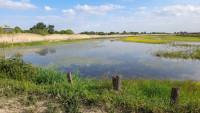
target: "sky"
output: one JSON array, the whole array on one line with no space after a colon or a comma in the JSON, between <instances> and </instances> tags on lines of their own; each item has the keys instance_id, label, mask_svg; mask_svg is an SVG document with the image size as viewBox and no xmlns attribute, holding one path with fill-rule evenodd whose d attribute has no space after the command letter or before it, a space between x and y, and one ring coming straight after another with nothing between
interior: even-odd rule
<instances>
[{"instance_id":1,"label":"sky","mask_svg":"<svg viewBox=\"0 0 200 113\"><path fill-rule=\"evenodd\" d=\"M170 32L170 33L183 31L192 32L200 32L200 0L0 0L0 26L7 25L11 27L18 26L24 30L28 30L34 25L39 22L43 22L47 25L55 25L55 30L63 30L70 29L77 33L85 31L120 32L124 31L131 32Z\"/></svg>"}]
</instances>

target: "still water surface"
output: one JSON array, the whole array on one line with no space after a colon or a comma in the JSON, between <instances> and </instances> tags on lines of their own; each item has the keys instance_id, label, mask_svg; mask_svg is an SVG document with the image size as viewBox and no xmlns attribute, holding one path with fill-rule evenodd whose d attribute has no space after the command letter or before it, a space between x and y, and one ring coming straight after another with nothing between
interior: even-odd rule
<instances>
[{"instance_id":1,"label":"still water surface","mask_svg":"<svg viewBox=\"0 0 200 113\"><path fill-rule=\"evenodd\" d=\"M58 68L56 69L66 72L70 71L74 72L78 70L85 76L90 77L101 77L105 75L107 76L116 75L121 75L125 78L145 78L162 79L191 80L200 80L200 61L178 59L170 59L158 58L152 55L153 51L171 49L171 47L161 44L147 44L130 42L112 41L108 39L100 39L98 40L92 40L79 42L75 42L62 44L48 45L31 47L27 47L16 49L16 50L23 54L23 58L26 62L30 62L36 65L54 65ZM8 53L10 50L7 50Z\"/></svg>"}]
</instances>

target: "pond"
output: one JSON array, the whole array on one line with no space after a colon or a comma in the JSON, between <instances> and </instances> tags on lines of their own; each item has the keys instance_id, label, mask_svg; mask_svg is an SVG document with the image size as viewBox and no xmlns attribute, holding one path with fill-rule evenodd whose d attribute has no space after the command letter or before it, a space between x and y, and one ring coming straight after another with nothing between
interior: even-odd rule
<instances>
[{"instance_id":1,"label":"pond","mask_svg":"<svg viewBox=\"0 0 200 113\"><path fill-rule=\"evenodd\" d=\"M83 77L99 77L117 75L121 75L125 78L143 78L158 79L193 80L200 80L200 61L198 60L171 59L159 58L152 55L152 52L159 50L169 49L172 48L164 44L149 44L129 42L115 41L108 39L98 39L96 40L92 40L59 44L29 47L17 48L8 49L0 50L1 57L3 53L8 56L12 53L18 52L22 54L23 58L26 62L30 62L36 65L49 66L55 66L59 70L63 71L65 73L70 71L74 72L78 70L81 72Z\"/></svg>"}]
</instances>

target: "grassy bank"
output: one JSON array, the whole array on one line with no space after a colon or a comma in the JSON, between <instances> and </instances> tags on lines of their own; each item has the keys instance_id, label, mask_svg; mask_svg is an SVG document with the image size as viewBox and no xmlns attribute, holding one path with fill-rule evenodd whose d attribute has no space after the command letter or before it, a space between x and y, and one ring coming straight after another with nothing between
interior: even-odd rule
<instances>
[{"instance_id":1,"label":"grassy bank","mask_svg":"<svg viewBox=\"0 0 200 113\"><path fill-rule=\"evenodd\" d=\"M124 41L131 42L145 43L158 44L168 43L180 41L187 42L200 42L200 37L196 36L180 36L172 35L168 35L164 36L163 35L159 36L145 36L133 37L121 39Z\"/></svg>"},{"instance_id":2,"label":"grassy bank","mask_svg":"<svg viewBox=\"0 0 200 113\"><path fill-rule=\"evenodd\" d=\"M29 42L21 43L17 43L9 44L11 43L8 44L4 43L0 43L0 48L13 47L18 47L33 46L37 46L41 45L54 44L62 43L73 42L83 41L88 40L93 40L91 39L76 39L72 40L68 40L56 41L50 41L52 42L48 41L39 41Z\"/></svg>"},{"instance_id":3,"label":"grassy bank","mask_svg":"<svg viewBox=\"0 0 200 113\"><path fill-rule=\"evenodd\" d=\"M72 85L68 83L68 79L66 75L61 73L57 71L53 68L44 68L36 67L31 64L27 64L19 57L15 57L5 60L1 60L0 71L0 96L8 100L14 98L20 98L20 102L22 106L36 106L32 110L36 112L39 109L36 102L43 101L48 101L47 110L51 110L51 112L63 111L64 112L81 112L82 109L87 108L96 108L106 112L121 112L125 113L136 112L153 112L158 113L163 112L200 112L200 83L193 81L177 81L163 80L129 79L124 79L121 84L121 91L117 92L113 90L111 78L103 77L101 79L93 78L82 78L79 72L73 73L73 80L74 84ZM172 87L181 87L180 98L180 102L178 106L172 107L169 105L170 101L170 93ZM6 103L0 103L0 110L6 108ZM56 103L56 106L52 106Z\"/></svg>"}]
</instances>

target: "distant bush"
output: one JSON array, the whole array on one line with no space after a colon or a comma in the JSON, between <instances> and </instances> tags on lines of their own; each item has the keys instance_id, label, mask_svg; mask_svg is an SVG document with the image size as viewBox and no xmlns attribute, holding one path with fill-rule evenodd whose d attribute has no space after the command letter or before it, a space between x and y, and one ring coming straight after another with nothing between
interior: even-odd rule
<instances>
[{"instance_id":1,"label":"distant bush","mask_svg":"<svg viewBox=\"0 0 200 113\"><path fill-rule=\"evenodd\" d=\"M32 81L35 77L38 71L38 69L31 64L27 63L25 63L25 62L21 57L21 56L17 55L19 56L12 57L8 59L1 59L0 62L1 66L0 64L0 73L2 73L6 74L6 75L2 77L9 78L23 81L24 80L28 80Z\"/></svg>"},{"instance_id":2,"label":"distant bush","mask_svg":"<svg viewBox=\"0 0 200 113\"><path fill-rule=\"evenodd\" d=\"M16 33L22 33L24 31L19 27L17 26L12 30Z\"/></svg>"},{"instance_id":3,"label":"distant bush","mask_svg":"<svg viewBox=\"0 0 200 113\"><path fill-rule=\"evenodd\" d=\"M66 34L74 34L74 32L72 30L68 29L67 31L66 29Z\"/></svg>"},{"instance_id":4,"label":"distant bush","mask_svg":"<svg viewBox=\"0 0 200 113\"><path fill-rule=\"evenodd\" d=\"M13 30L11 31L6 33L8 34L12 34L17 33Z\"/></svg>"},{"instance_id":5,"label":"distant bush","mask_svg":"<svg viewBox=\"0 0 200 113\"><path fill-rule=\"evenodd\" d=\"M58 33L62 34L66 34L66 31L64 30L62 30Z\"/></svg>"},{"instance_id":6,"label":"distant bush","mask_svg":"<svg viewBox=\"0 0 200 113\"><path fill-rule=\"evenodd\" d=\"M49 34L47 30L45 29L35 29L31 30L31 33L43 35L44 37L44 35L48 35Z\"/></svg>"},{"instance_id":7,"label":"distant bush","mask_svg":"<svg viewBox=\"0 0 200 113\"><path fill-rule=\"evenodd\" d=\"M31 33L31 30L24 30L23 33Z\"/></svg>"}]
</instances>

